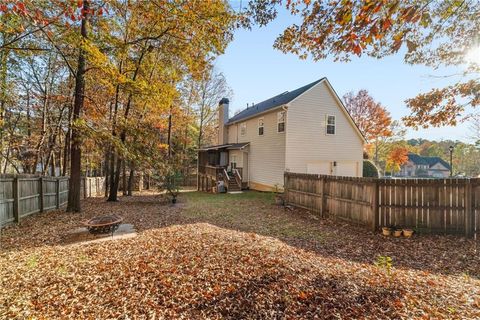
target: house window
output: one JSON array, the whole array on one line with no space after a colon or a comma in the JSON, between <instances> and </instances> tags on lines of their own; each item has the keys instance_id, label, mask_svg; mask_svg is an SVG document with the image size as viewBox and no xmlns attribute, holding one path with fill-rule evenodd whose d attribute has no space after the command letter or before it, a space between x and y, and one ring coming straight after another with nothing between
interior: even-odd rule
<instances>
[{"instance_id":1,"label":"house window","mask_svg":"<svg viewBox=\"0 0 480 320\"><path fill-rule=\"evenodd\" d=\"M243 123L241 123L240 128L240 133L242 136L246 135L247 127L247 123L245 122Z\"/></svg>"},{"instance_id":2,"label":"house window","mask_svg":"<svg viewBox=\"0 0 480 320\"><path fill-rule=\"evenodd\" d=\"M285 132L285 120L286 112L284 111L282 111L277 113L277 131L278 133Z\"/></svg>"},{"instance_id":3,"label":"house window","mask_svg":"<svg viewBox=\"0 0 480 320\"><path fill-rule=\"evenodd\" d=\"M258 135L262 136L263 134L264 136L264 119L262 118L261 117L258 121Z\"/></svg>"},{"instance_id":4,"label":"house window","mask_svg":"<svg viewBox=\"0 0 480 320\"><path fill-rule=\"evenodd\" d=\"M326 134L330 135L334 135L335 133L336 128L335 127L335 116L329 115L327 115L326 132Z\"/></svg>"}]
</instances>

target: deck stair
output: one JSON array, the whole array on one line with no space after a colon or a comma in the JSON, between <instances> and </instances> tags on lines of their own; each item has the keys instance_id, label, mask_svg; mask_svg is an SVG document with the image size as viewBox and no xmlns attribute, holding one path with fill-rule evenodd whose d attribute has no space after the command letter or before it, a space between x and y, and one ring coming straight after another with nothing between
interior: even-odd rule
<instances>
[{"instance_id":1,"label":"deck stair","mask_svg":"<svg viewBox=\"0 0 480 320\"><path fill-rule=\"evenodd\" d=\"M241 191L241 187L238 183L234 176L234 175L229 174L229 178L230 178L228 182L228 192L235 191Z\"/></svg>"}]
</instances>

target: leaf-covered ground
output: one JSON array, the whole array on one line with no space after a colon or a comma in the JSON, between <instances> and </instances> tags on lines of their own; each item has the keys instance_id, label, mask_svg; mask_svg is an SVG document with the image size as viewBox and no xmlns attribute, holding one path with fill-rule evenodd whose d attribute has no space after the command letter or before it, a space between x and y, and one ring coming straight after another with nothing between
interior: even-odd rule
<instances>
[{"instance_id":1,"label":"leaf-covered ground","mask_svg":"<svg viewBox=\"0 0 480 320\"><path fill-rule=\"evenodd\" d=\"M193 192L182 194L180 204L174 208L165 204L159 196L147 195L123 198L118 203L108 203L98 198L84 201L84 212L80 214L53 212L36 215L26 219L19 225L2 230L0 256L0 318L92 319L173 318L197 319L202 318L260 319L303 318L369 318L374 319L397 318L480 318L480 257L473 240L452 237L418 236L411 239L385 238L362 229L317 219L315 215L302 210L286 211L273 205L270 194L251 192L235 195L212 195ZM113 212L123 215L126 223L133 223L139 232L136 238L81 245L65 245L66 233L88 217ZM391 256L393 266L390 271L385 264L377 264L382 260L379 256Z\"/></svg>"}]
</instances>

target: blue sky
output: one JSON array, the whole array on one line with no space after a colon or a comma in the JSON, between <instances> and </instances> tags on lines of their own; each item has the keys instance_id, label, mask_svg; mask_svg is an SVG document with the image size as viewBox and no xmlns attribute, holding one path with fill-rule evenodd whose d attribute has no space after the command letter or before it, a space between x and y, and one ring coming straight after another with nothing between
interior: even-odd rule
<instances>
[{"instance_id":1,"label":"blue sky","mask_svg":"<svg viewBox=\"0 0 480 320\"><path fill-rule=\"evenodd\" d=\"M326 76L340 96L351 90L367 89L374 98L386 107L394 119L399 119L410 112L403 101L408 98L435 87L440 87L449 83L450 78L438 77L453 73L456 69L435 70L421 66L412 66L404 63L402 54L379 59L364 57L359 58L354 57L351 62L345 63L326 60L315 62L311 60L301 60L293 54L285 54L273 48L274 39L293 21L287 12L282 12L278 18L266 27L250 30L236 30L234 41L230 43L224 55L219 57L216 66L219 71L223 72L229 85L235 94L230 104L231 117L235 111L245 108L247 103L257 103L285 91L294 89ZM424 138L438 140L446 139L467 140L469 135L469 124L465 123L455 127L430 128L418 130L408 129L407 138Z\"/></svg>"}]
</instances>

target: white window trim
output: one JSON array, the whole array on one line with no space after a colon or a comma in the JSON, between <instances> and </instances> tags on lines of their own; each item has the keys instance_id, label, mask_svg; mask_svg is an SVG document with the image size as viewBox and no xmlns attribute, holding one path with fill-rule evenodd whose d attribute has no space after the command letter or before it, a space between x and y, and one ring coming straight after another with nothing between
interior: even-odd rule
<instances>
[{"instance_id":1,"label":"white window trim","mask_svg":"<svg viewBox=\"0 0 480 320\"><path fill-rule=\"evenodd\" d=\"M331 136L336 135L336 116L334 115L327 114L325 120L325 134ZM334 133L328 133L328 128L329 124L328 123L328 119L329 117L333 117L334 119L334 125L333 123L334 129Z\"/></svg>"},{"instance_id":2,"label":"white window trim","mask_svg":"<svg viewBox=\"0 0 480 320\"><path fill-rule=\"evenodd\" d=\"M265 134L265 127L264 118L262 117L261 116L258 120L258 125L257 134L260 136L264 136ZM263 128L263 130L262 134L260 134L260 128ZM262 125L260 125L260 120L262 123Z\"/></svg>"},{"instance_id":3,"label":"white window trim","mask_svg":"<svg viewBox=\"0 0 480 320\"><path fill-rule=\"evenodd\" d=\"M247 122L242 122L240 125L240 135L242 136L246 136L247 132ZM243 131L242 133L242 127L246 128L245 129L244 133Z\"/></svg>"},{"instance_id":4,"label":"white window trim","mask_svg":"<svg viewBox=\"0 0 480 320\"><path fill-rule=\"evenodd\" d=\"M283 134L284 132L285 134L286 128L286 111L284 110L277 112L277 133ZM284 113L284 119L283 123L284 125L284 129L283 131L279 131L279 124L283 122L279 122L279 118L278 116L280 113Z\"/></svg>"}]
</instances>

